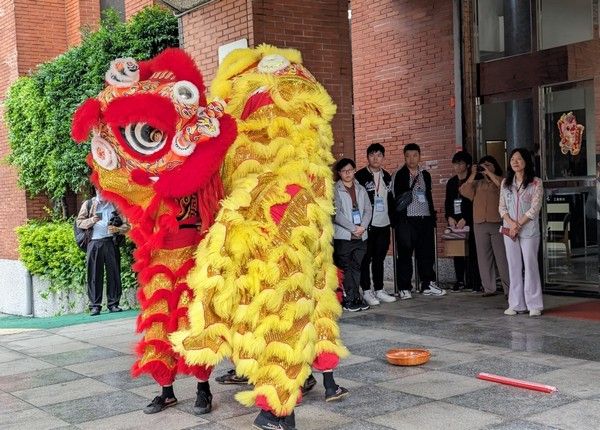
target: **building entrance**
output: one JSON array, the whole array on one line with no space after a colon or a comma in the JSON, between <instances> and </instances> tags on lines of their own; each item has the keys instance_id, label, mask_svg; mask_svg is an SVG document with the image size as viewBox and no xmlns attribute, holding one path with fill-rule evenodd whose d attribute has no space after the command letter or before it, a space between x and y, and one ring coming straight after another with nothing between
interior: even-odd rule
<instances>
[{"instance_id":1,"label":"building entrance","mask_svg":"<svg viewBox=\"0 0 600 430\"><path fill-rule=\"evenodd\" d=\"M593 80L541 87L540 94L541 175L544 182L545 198L542 214L543 266L546 290L555 290L585 292L600 295L599 277L598 222L600 218L598 210L598 139L596 135L594 92Z\"/></svg>"}]
</instances>

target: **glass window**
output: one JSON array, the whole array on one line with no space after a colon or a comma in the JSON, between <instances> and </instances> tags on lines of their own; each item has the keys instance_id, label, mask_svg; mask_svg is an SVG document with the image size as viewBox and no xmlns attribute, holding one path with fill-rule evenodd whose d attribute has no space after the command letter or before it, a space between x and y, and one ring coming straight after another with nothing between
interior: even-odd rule
<instances>
[{"instance_id":1,"label":"glass window","mask_svg":"<svg viewBox=\"0 0 600 430\"><path fill-rule=\"evenodd\" d=\"M546 49L593 39L594 15L594 0L539 0L539 43L540 49Z\"/></svg>"},{"instance_id":2,"label":"glass window","mask_svg":"<svg viewBox=\"0 0 600 430\"><path fill-rule=\"evenodd\" d=\"M507 165L507 154L517 147L524 147L528 149L535 155L536 151L533 145L533 102L531 98L509 100L505 102L485 103L479 107L478 156L491 155L498 161L505 173Z\"/></svg>"},{"instance_id":3,"label":"glass window","mask_svg":"<svg viewBox=\"0 0 600 430\"><path fill-rule=\"evenodd\" d=\"M119 14L119 15L124 22L125 20L125 4L124 0L100 0L100 7L101 11L104 11L110 8L115 9Z\"/></svg>"},{"instance_id":4,"label":"glass window","mask_svg":"<svg viewBox=\"0 0 600 430\"><path fill-rule=\"evenodd\" d=\"M527 0L477 0L477 25L479 61L487 61L499 58L531 52L531 2Z\"/></svg>"},{"instance_id":5,"label":"glass window","mask_svg":"<svg viewBox=\"0 0 600 430\"><path fill-rule=\"evenodd\" d=\"M593 80L575 83L548 87L544 88L544 119L545 167L546 179L556 179L578 177L592 177L596 175L596 148L594 92Z\"/></svg>"}]
</instances>

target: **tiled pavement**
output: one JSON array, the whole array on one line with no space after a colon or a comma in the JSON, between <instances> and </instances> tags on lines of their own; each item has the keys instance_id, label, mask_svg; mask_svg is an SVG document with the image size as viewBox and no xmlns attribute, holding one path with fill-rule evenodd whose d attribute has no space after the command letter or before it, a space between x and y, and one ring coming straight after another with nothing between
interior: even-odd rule
<instances>
[{"instance_id":1,"label":"tiled pavement","mask_svg":"<svg viewBox=\"0 0 600 430\"><path fill-rule=\"evenodd\" d=\"M526 316L506 317L502 313L505 306L503 297L482 298L469 293L459 293L440 298L417 297L413 300L383 305L369 311L344 315L341 326L344 339L352 354L336 372L336 380L351 390L350 397L336 403L325 403L323 385L318 385L297 409L297 426L301 430L320 429L376 430L381 429L503 429L528 430L555 429L600 430L600 323L547 317L533 318ZM179 405L156 415L145 415L140 411L158 391L149 378L131 379L128 371L134 359L131 352L136 339L133 319L121 319L48 330L18 331L0 331L0 429L184 429L217 430L250 428L256 412L240 406L233 397L239 387L212 384L214 411L199 418L191 413L195 395L195 384L191 377L177 381L175 387ZM433 353L430 362L422 366L405 368L390 366L384 361L384 354L390 347L426 347ZM546 394L493 384L474 378L481 371L557 385L558 393ZM547 307L575 300L545 296ZM221 374L229 366L225 363L214 372Z\"/></svg>"}]
</instances>

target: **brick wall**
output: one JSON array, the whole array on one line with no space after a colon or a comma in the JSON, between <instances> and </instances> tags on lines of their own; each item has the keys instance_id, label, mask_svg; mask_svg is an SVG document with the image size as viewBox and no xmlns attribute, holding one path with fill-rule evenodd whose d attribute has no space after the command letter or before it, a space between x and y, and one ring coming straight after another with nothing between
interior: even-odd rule
<instances>
[{"instance_id":1,"label":"brick wall","mask_svg":"<svg viewBox=\"0 0 600 430\"><path fill-rule=\"evenodd\" d=\"M31 7L31 3L27 0L15 0L16 33L18 49L18 67L20 76L25 74L39 64L57 56L65 51L67 44L65 2L61 0L46 0L36 2L36 7Z\"/></svg>"},{"instance_id":2,"label":"brick wall","mask_svg":"<svg viewBox=\"0 0 600 430\"><path fill-rule=\"evenodd\" d=\"M125 16L128 21L133 15L134 15L145 7L158 3L153 0L125 0Z\"/></svg>"},{"instance_id":3,"label":"brick wall","mask_svg":"<svg viewBox=\"0 0 600 430\"><path fill-rule=\"evenodd\" d=\"M183 40L181 45L195 60L204 76L205 84L208 88L215 75L218 65L218 47L225 44L244 38L248 40L248 45L252 46L254 42L252 19L252 0L221 0L202 7L182 17Z\"/></svg>"},{"instance_id":4,"label":"brick wall","mask_svg":"<svg viewBox=\"0 0 600 430\"><path fill-rule=\"evenodd\" d=\"M85 28L97 29L100 21L100 0L65 0L65 10L66 32L67 44L69 47L77 45L81 42L81 31Z\"/></svg>"},{"instance_id":5,"label":"brick wall","mask_svg":"<svg viewBox=\"0 0 600 430\"><path fill-rule=\"evenodd\" d=\"M293 2L282 0L254 0L253 7L255 44L267 43L282 47L296 48L301 51L305 65L325 87L337 105L337 112L332 124L335 142L333 151L336 158L354 157L354 141L352 117L352 56L350 40L348 13L348 0L315 0L308 2Z\"/></svg>"},{"instance_id":6,"label":"brick wall","mask_svg":"<svg viewBox=\"0 0 600 430\"><path fill-rule=\"evenodd\" d=\"M434 200L439 219L443 219L443 202L445 191L445 181L453 175L450 161L455 149L455 138L453 98L454 94L452 0L435 1L431 0L354 0L352 4L352 20L351 25L353 61L356 159L359 166L366 165L366 149L371 143L380 142L386 147L386 169L393 171L403 164L402 148L406 143L415 142L421 146L423 159L432 176Z\"/></svg>"},{"instance_id":7,"label":"brick wall","mask_svg":"<svg viewBox=\"0 0 600 430\"><path fill-rule=\"evenodd\" d=\"M0 163L0 212L0 259L17 259L17 241L14 232L14 228L24 223L26 216L26 206L24 192L17 187L17 172L5 163ZM0 0L0 9L3 15L0 25L0 106L4 107L4 101L8 87L18 76L17 57L17 45L15 36L16 30L13 0ZM0 159L4 159L8 155L7 132L3 121L0 121Z\"/></svg>"},{"instance_id":8,"label":"brick wall","mask_svg":"<svg viewBox=\"0 0 600 430\"><path fill-rule=\"evenodd\" d=\"M100 7L98 0L46 0L36 2L35 7L31 7L31 2L26 0L0 0L0 10L3 16L0 26L0 57L0 103L4 101L8 87L19 76L27 74L39 64L49 60L61 54L71 45L79 43L81 26L97 27L99 21ZM4 163L0 163L0 228L0 259L18 259L17 240L14 231L15 227L24 224L27 219L47 217L48 199L44 196L29 197L17 184L17 173L14 168ZM0 159L4 159L9 153L6 129L3 122L0 125Z\"/></svg>"}]
</instances>

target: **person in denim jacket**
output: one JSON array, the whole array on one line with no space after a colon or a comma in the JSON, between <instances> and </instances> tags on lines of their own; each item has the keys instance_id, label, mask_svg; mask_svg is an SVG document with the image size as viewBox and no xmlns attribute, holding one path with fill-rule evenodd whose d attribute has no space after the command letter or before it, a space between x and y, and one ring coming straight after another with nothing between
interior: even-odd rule
<instances>
[{"instance_id":1,"label":"person in denim jacket","mask_svg":"<svg viewBox=\"0 0 600 430\"><path fill-rule=\"evenodd\" d=\"M507 178L502 181L499 205L499 213L503 220L504 241L509 268L510 285L509 296L509 307L503 312L507 315L512 315L529 310L529 316L540 316L543 309L542 289L538 263L538 252L540 241L539 213L542 205L543 195L543 188L541 179L534 176L534 167L530 152L523 148L516 148L510 154Z\"/></svg>"}]
</instances>

